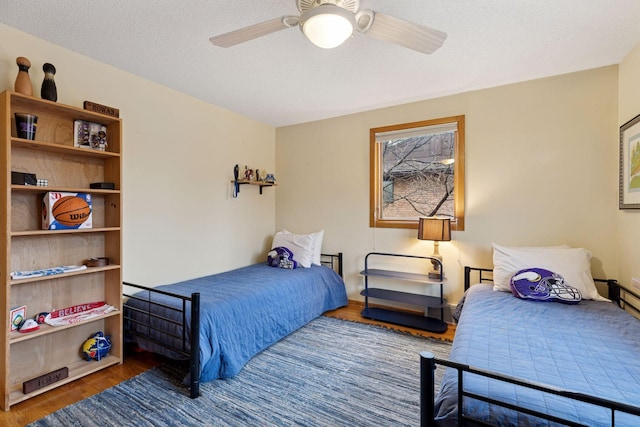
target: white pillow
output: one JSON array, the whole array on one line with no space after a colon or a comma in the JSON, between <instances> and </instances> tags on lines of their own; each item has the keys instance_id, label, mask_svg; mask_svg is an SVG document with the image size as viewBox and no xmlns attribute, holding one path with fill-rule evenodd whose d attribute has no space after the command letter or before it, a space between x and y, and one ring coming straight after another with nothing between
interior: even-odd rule
<instances>
[{"instance_id":1,"label":"white pillow","mask_svg":"<svg viewBox=\"0 0 640 427\"><path fill-rule=\"evenodd\" d=\"M308 235L298 235L290 233L279 232L274 235L272 245L272 249L280 246L288 248L293 254L293 258L301 267L310 268L313 261L313 257L315 245L315 237Z\"/></svg>"},{"instance_id":2,"label":"white pillow","mask_svg":"<svg viewBox=\"0 0 640 427\"><path fill-rule=\"evenodd\" d=\"M306 235L306 236L310 236L314 239L313 250L313 255L312 264L321 266L321 256L323 237L324 233L324 229L317 232ZM293 233L283 228L282 233L295 235L297 234ZM296 235L298 236L305 236L305 235Z\"/></svg>"},{"instance_id":3,"label":"white pillow","mask_svg":"<svg viewBox=\"0 0 640 427\"><path fill-rule=\"evenodd\" d=\"M493 257L494 269L493 274L494 290L510 292L510 280L512 275L522 269L535 267L547 269L563 276L567 285L579 289L583 299L590 299L604 301L609 300L599 295L592 277L590 263L591 253L584 248L571 248L567 246L537 247L507 247L493 243Z\"/></svg>"},{"instance_id":4,"label":"white pillow","mask_svg":"<svg viewBox=\"0 0 640 427\"><path fill-rule=\"evenodd\" d=\"M500 291L511 292L510 287L510 280L512 275L523 268L538 267L529 265L522 266L528 262L528 255L539 253L544 253L554 249L569 249L568 245L549 246L539 247L509 247L500 245L493 243L493 273L494 291Z\"/></svg>"}]
</instances>

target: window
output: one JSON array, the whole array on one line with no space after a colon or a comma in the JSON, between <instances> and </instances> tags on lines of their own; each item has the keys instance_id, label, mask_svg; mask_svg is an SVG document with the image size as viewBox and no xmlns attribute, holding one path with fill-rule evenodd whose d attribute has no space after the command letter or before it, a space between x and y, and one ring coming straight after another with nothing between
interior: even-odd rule
<instances>
[{"instance_id":1,"label":"window","mask_svg":"<svg viewBox=\"0 0 640 427\"><path fill-rule=\"evenodd\" d=\"M370 226L385 228L416 228L420 217L440 216L451 219L451 227L455 230L464 231L464 115L370 129Z\"/></svg>"},{"instance_id":2,"label":"window","mask_svg":"<svg viewBox=\"0 0 640 427\"><path fill-rule=\"evenodd\" d=\"M385 204L389 204L393 203L394 199L394 181L392 180L386 180L384 181L383 182L383 205Z\"/></svg>"}]
</instances>

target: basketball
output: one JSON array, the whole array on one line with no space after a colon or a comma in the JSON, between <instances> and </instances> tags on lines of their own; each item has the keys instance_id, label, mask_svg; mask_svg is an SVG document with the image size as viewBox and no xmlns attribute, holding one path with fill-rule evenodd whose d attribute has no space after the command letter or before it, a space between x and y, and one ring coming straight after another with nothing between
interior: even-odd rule
<instances>
[{"instance_id":1,"label":"basketball","mask_svg":"<svg viewBox=\"0 0 640 427\"><path fill-rule=\"evenodd\" d=\"M65 196L55 202L52 209L52 216L61 224L67 226L77 226L85 222L90 216L91 212L91 208L87 202L83 198L74 196Z\"/></svg>"}]
</instances>

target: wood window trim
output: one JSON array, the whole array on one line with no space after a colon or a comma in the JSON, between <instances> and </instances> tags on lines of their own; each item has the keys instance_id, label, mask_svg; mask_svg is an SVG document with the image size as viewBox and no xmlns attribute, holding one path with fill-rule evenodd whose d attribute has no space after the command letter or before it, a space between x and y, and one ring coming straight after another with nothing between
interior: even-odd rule
<instances>
[{"instance_id":1,"label":"wood window trim","mask_svg":"<svg viewBox=\"0 0 640 427\"><path fill-rule=\"evenodd\" d=\"M376 134L384 132L397 131L405 129L446 124L457 122L457 136L455 147L454 200L454 212L455 218L451 222L451 230L464 231L464 192L465 148L465 115L447 117L388 126L370 129L370 228L395 228L418 229L418 220L388 220L377 218L379 202L382 196L381 177L382 170L379 166L381 155L381 146L376 143Z\"/></svg>"}]
</instances>

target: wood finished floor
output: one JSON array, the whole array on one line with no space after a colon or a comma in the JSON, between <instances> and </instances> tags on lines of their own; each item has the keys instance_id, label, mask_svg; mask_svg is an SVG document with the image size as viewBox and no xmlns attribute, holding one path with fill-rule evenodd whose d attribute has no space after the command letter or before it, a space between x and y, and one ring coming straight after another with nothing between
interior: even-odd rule
<instances>
[{"instance_id":1,"label":"wood finished floor","mask_svg":"<svg viewBox=\"0 0 640 427\"><path fill-rule=\"evenodd\" d=\"M163 362L164 358L145 352L127 354L122 365L113 366L83 378L77 380L48 392L12 406L10 411L0 413L0 425L8 427L18 427L26 425L62 408L100 392L156 366ZM447 340L452 340L455 333L455 326L450 326L444 334L436 334L391 324L365 319L360 316L363 304L350 300L350 305L324 314L328 316L353 321L374 324L423 336L427 336Z\"/></svg>"}]
</instances>

